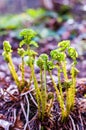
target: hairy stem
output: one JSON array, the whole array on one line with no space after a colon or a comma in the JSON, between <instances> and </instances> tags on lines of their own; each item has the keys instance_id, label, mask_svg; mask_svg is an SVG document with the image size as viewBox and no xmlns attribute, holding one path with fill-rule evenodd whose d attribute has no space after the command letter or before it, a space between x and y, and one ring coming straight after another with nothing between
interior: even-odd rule
<instances>
[{"instance_id":1,"label":"hairy stem","mask_svg":"<svg viewBox=\"0 0 86 130\"><path fill-rule=\"evenodd\" d=\"M23 84L25 80L25 76L24 73L25 75L24 64L24 58L22 56L22 64L21 68L22 78Z\"/></svg>"},{"instance_id":2,"label":"hairy stem","mask_svg":"<svg viewBox=\"0 0 86 130\"><path fill-rule=\"evenodd\" d=\"M50 114L51 108L52 108L54 99L51 99L49 103L49 105L47 109L48 116Z\"/></svg>"},{"instance_id":3,"label":"hairy stem","mask_svg":"<svg viewBox=\"0 0 86 130\"><path fill-rule=\"evenodd\" d=\"M63 95L61 82L61 75L60 68L61 67L57 66L58 72L58 80L59 88L62 99L63 99Z\"/></svg>"},{"instance_id":4,"label":"hairy stem","mask_svg":"<svg viewBox=\"0 0 86 130\"><path fill-rule=\"evenodd\" d=\"M41 94L38 84L34 70L34 67L31 63L31 72L34 83L36 94L36 98L38 105L38 112L40 118L40 103L42 100Z\"/></svg>"},{"instance_id":5,"label":"hairy stem","mask_svg":"<svg viewBox=\"0 0 86 130\"><path fill-rule=\"evenodd\" d=\"M57 98L57 99L59 102L61 110L62 115L62 119L64 119L66 116L66 111L64 103L63 96L61 96L61 94L58 89L56 84L53 78L51 71L49 71L50 76L55 90L56 90Z\"/></svg>"},{"instance_id":6,"label":"hairy stem","mask_svg":"<svg viewBox=\"0 0 86 130\"><path fill-rule=\"evenodd\" d=\"M67 81L68 79L67 70L66 65L66 61L62 62L61 63L63 72L65 80Z\"/></svg>"},{"instance_id":7,"label":"hairy stem","mask_svg":"<svg viewBox=\"0 0 86 130\"><path fill-rule=\"evenodd\" d=\"M40 73L41 83L41 88L42 90L43 82L43 78L42 69L40 69Z\"/></svg>"},{"instance_id":8,"label":"hairy stem","mask_svg":"<svg viewBox=\"0 0 86 130\"><path fill-rule=\"evenodd\" d=\"M75 66L73 66L72 69L72 76L71 74L72 80L72 88L71 86L72 93L72 97L71 98L72 102L72 106L74 106L75 101L75 97L76 87L76 81L75 70Z\"/></svg>"},{"instance_id":9,"label":"hairy stem","mask_svg":"<svg viewBox=\"0 0 86 130\"><path fill-rule=\"evenodd\" d=\"M16 84L19 88L20 89L19 85L19 81L18 76L15 69L14 64L13 64L11 56L9 54L8 58L8 62L9 60L8 65L9 69Z\"/></svg>"},{"instance_id":10,"label":"hairy stem","mask_svg":"<svg viewBox=\"0 0 86 130\"><path fill-rule=\"evenodd\" d=\"M73 65L71 69L71 73L72 71L71 76L72 80L72 84L68 90L67 93L67 110L69 114L72 109L73 109L75 101L75 96L76 88L75 90L76 85L76 81L75 70L75 66Z\"/></svg>"},{"instance_id":11,"label":"hairy stem","mask_svg":"<svg viewBox=\"0 0 86 130\"><path fill-rule=\"evenodd\" d=\"M53 72L49 71L50 77L52 81L54 88L55 89L58 96L60 96L60 94L56 84L53 78L52 73Z\"/></svg>"},{"instance_id":12,"label":"hairy stem","mask_svg":"<svg viewBox=\"0 0 86 130\"><path fill-rule=\"evenodd\" d=\"M46 64L44 62L44 85L42 85L42 121L44 118L44 116L46 108L46 101L47 103L46 99L47 101L46 96L47 96L46 91Z\"/></svg>"}]
</instances>

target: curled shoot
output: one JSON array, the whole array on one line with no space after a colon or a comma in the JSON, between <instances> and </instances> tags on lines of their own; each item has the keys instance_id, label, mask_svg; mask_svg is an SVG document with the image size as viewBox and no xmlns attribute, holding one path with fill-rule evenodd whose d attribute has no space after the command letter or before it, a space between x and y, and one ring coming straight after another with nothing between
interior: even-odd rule
<instances>
[{"instance_id":1,"label":"curled shoot","mask_svg":"<svg viewBox=\"0 0 86 130\"><path fill-rule=\"evenodd\" d=\"M4 50L2 54L4 58L7 63L12 76L15 82L19 89L20 91L20 88L18 76L16 72L15 67L12 60L12 49L10 44L9 41L4 41L3 44L3 50Z\"/></svg>"},{"instance_id":2,"label":"curled shoot","mask_svg":"<svg viewBox=\"0 0 86 130\"><path fill-rule=\"evenodd\" d=\"M58 48L54 50L52 50L50 54L53 62L54 63L54 67L57 68L58 74L58 78L59 90L58 90L53 78L51 72L50 74L54 87L56 91L57 95L61 110L62 116L62 120L66 120L64 119L67 118L74 106L75 100L75 95L76 89L75 91L76 83L76 77L78 73L78 71L75 66L76 66L77 62L76 60L78 56L78 54L76 50L72 47L70 45L70 41L68 40L64 41L63 41L59 43L58 44ZM70 79L68 79L67 68L67 53L68 55L73 61L72 66L71 64L71 82L69 85L69 81ZM66 100L66 104L65 102L64 99L64 94L62 90L61 75L62 71L63 73L66 85L68 84L68 86L66 90L67 90ZM55 61L57 62L54 62Z\"/></svg>"},{"instance_id":3,"label":"curled shoot","mask_svg":"<svg viewBox=\"0 0 86 130\"><path fill-rule=\"evenodd\" d=\"M47 65L48 55L44 54L41 54L38 59L37 62L38 67L39 65L40 70L41 84L41 88L42 102L41 101L42 108L42 120L43 120L45 115L47 102L47 98L46 85L46 75ZM44 76L41 75L43 75L42 71L44 71ZM43 81L43 79L44 79L44 80Z\"/></svg>"},{"instance_id":4,"label":"curled shoot","mask_svg":"<svg viewBox=\"0 0 86 130\"><path fill-rule=\"evenodd\" d=\"M23 38L23 39L20 43L20 45L19 43L20 48L24 45L26 45L26 51L25 49L26 54L28 57L28 58L27 62L26 62L29 67L30 67L32 79L34 83L35 90L36 94L36 98L38 105L38 113L40 113L41 108L40 107L40 103L42 99L41 96L41 94L37 79L35 74L34 65L35 58L37 54L34 50L31 49L31 46L38 47L38 44L34 41L35 35L36 37L36 32L33 30L29 29L25 29L20 32L20 36L24 37Z\"/></svg>"}]
</instances>

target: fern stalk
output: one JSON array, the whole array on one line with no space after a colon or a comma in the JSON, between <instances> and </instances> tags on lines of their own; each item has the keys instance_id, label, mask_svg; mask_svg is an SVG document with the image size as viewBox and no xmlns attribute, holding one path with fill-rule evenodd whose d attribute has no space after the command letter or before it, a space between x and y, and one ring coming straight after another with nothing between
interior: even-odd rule
<instances>
[{"instance_id":1,"label":"fern stalk","mask_svg":"<svg viewBox=\"0 0 86 130\"><path fill-rule=\"evenodd\" d=\"M23 84L25 80L25 76L24 73L25 75L24 63L24 58L22 56L22 63L21 68L22 78Z\"/></svg>"},{"instance_id":2,"label":"fern stalk","mask_svg":"<svg viewBox=\"0 0 86 130\"><path fill-rule=\"evenodd\" d=\"M57 96L57 100L58 100L60 105L62 117L62 121L66 116L66 112L67 114L66 109L64 103L63 96L61 94L63 93L60 93L54 80L52 74L50 70L49 73L53 84L53 86L56 91Z\"/></svg>"},{"instance_id":3,"label":"fern stalk","mask_svg":"<svg viewBox=\"0 0 86 130\"><path fill-rule=\"evenodd\" d=\"M62 62L61 63L63 72L65 80L67 81L68 79L67 70L66 65L66 61Z\"/></svg>"},{"instance_id":4,"label":"fern stalk","mask_svg":"<svg viewBox=\"0 0 86 130\"><path fill-rule=\"evenodd\" d=\"M15 69L14 65L12 61L12 59L10 55L8 55L8 66L14 80L16 84L19 88L20 89L19 85L19 81L18 76Z\"/></svg>"},{"instance_id":5,"label":"fern stalk","mask_svg":"<svg viewBox=\"0 0 86 130\"><path fill-rule=\"evenodd\" d=\"M34 83L36 94L36 98L38 105L38 114L40 118L40 112L41 108L40 110L40 104L42 100L41 92L40 91L36 77L34 70L34 66L32 64L31 67L31 72Z\"/></svg>"},{"instance_id":6,"label":"fern stalk","mask_svg":"<svg viewBox=\"0 0 86 130\"><path fill-rule=\"evenodd\" d=\"M44 63L44 85L42 85L42 121L44 118L44 116L46 108L46 101L47 103L46 99L47 101L46 97L47 93L46 95L46 63Z\"/></svg>"}]
</instances>

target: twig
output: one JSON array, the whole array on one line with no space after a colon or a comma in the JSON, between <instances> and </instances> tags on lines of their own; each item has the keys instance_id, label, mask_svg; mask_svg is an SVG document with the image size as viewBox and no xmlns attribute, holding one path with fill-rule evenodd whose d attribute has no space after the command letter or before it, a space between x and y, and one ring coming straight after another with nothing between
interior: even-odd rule
<instances>
[{"instance_id":1,"label":"twig","mask_svg":"<svg viewBox=\"0 0 86 130\"><path fill-rule=\"evenodd\" d=\"M16 101L19 99L17 98L13 95L11 94L6 90L3 91L6 92L10 95L10 98L11 96L13 100L14 99Z\"/></svg>"},{"instance_id":2,"label":"twig","mask_svg":"<svg viewBox=\"0 0 86 130\"><path fill-rule=\"evenodd\" d=\"M72 118L70 114L69 117L71 121L73 128L73 130L77 130L76 129L73 118Z\"/></svg>"},{"instance_id":3,"label":"twig","mask_svg":"<svg viewBox=\"0 0 86 130\"><path fill-rule=\"evenodd\" d=\"M27 121L24 126L24 130L27 130L27 127L27 125L29 129L28 130L31 130L30 129L30 127Z\"/></svg>"},{"instance_id":4,"label":"twig","mask_svg":"<svg viewBox=\"0 0 86 130\"><path fill-rule=\"evenodd\" d=\"M29 130L30 130L29 119L29 113L30 109L29 105L30 107L29 101L27 95L25 95L25 96L27 103L27 116L26 125L28 126Z\"/></svg>"},{"instance_id":5,"label":"twig","mask_svg":"<svg viewBox=\"0 0 86 130\"><path fill-rule=\"evenodd\" d=\"M34 99L31 93L29 93L29 94L31 98L31 99L35 105L37 108L38 106L38 105Z\"/></svg>"},{"instance_id":6,"label":"twig","mask_svg":"<svg viewBox=\"0 0 86 130\"><path fill-rule=\"evenodd\" d=\"M25 118L26 121L27 119L26 113L24 107L22 100L20 103L24 116Z\"/></svg>"},{"instance_id":7,"label":"twig","mask_svg":"<svg viewBox=\"0 0 86 130\"><path fill-rule=\"evenodd\" d=\"M79 130L78 123L77 125L77 130Z\"/></svg>"},{"instance_id":8,"label":"twig","mask_svg":"<svg viewBox=\"0 0 86 130\"><path fill-rule=\"evenodd\" d=\"M39 130L42 130L42 126L40 122L39 123Z\"/></svg>"},{"instance_id":9,"label":"twig","mask_svg":"<svg viewBox=\"0 0 86 130\"><path fill-rule=\"evenodd\" d=\"M24 127L24 130L26 130L26 129L28 125L29 130L30 130L29 121L28 122L29 114L29 101L27 95L25 93L25 97L27 102L27 115L25 111L23 102L20 102L21 107L26 121L26 123Z\"/></svg>"},{"instance_id":10,"label":"twig","mask_svg":"<svg viewBox=\"0 0 86 130\"><path fill-rule=\"evenodd\" d=\"M26 92L21 94L21 96L23 96L29 94L31 98L31 99L37 108L38 106L33 97L31 93L33 90L34 92L34 88Z\"/></svg>"},{"instance_id":11,"label":"twig","mask_svg":"<svg viewBox=\"0 0 86 130\"><path fill-rule=\"evenodd\" d=\"M14 103L8 110L7 112L9 113L10 110L14 108L12 107L14 107L16 103Z\"/></svg>"},{"instance_id":12,"label":"twig","mask_svg":"<svg viewBox=\"0 0 86 130\"><path fill-rule=\"evenodd\" d=\"M29 119L29 101L27 95L25 95L25 96L27 103L27 122Z\"/></svg>"},{"instance_id":13,"label":"twig","mask_svg":"<svg viewBox=\"0 0 86 130\"><path fill-rule=\"evenodd\" d=\"M35 118L36 120L37 114L37 112L35 115L29 122L30 124Z\"/></svg>"},{"instance_id":14,"label":"twig","mask_svg":"<svg viewBox=\"0 0 86 130\"><path fill-rule=\"evenodd\" d=\"M80 111L79 110L79 116L81 123L82 130L84 130L84 126L81 115Z\"/></svg>"},{"instance_id":15,"label":"twig","mask_svg":"<svg viewBox=\"0 0 86 130\"><path fill-rule=\"evenodd\" d=\"M33 89L29 90L26 92L25 93L21 93L21 96L23 96L33 91L34 91L34 87Z\"/></svg>"},{"instance_id":16,"label":"twig","mask_svg":"<svg viewBox=\"0 0 86 130\"><path fill-rule=\"evenodd\" d=\"M16 110L15 108L13 112L14 116L14 124L16 120Z\"/></svg>"}]
</instances>

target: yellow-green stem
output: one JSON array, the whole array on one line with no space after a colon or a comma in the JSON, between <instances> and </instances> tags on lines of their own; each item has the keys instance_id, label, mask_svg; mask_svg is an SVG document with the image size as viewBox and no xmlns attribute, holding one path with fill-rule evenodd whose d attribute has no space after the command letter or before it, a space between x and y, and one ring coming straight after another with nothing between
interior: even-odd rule
<instances>
[{"instance_id":1,"label":"yellow-green stem","mask_svg":"<svg viewBox=\"0 0 86 130\"><path fill-rule=\"evenodd\" d=\"M44 62L44 85L42 87L42 121L44 119L44 115L46 110L46 101L47 103L46 99L47 101L46 97L47 99L46 95L47 97L46 90L46 64Z\"/></svg>"},{"instance_id":2,"label":"yellow-green stem","mask_svg":"<svg viewBox=\"0 0 86 130\"><path fill-rule=\"evenodd\" d=\"M60 93L63 100L64 100L63 97L62 87L61 82L61 73L60 68L61 67L57 66L58 74L58 81Z\"/></svg>"},{"instance_id":3,"label":"yellow-green stem","mask_svg":"<svg viewBox=\"0 0 86 130\"><path fill-rule=\"evenodd\" d=\"M41 112L40 104L42 100L41 92L40 91L36 77L34 70L34 65L31 64L31 72L34 83L34 85L36 93L36 98L38 105L38 114L40 118L40 110Z\"/></svg>"},{"instance_id":4,"label":"yellow-green stem","mask_svg":"<svg viewBox=\"0 0 86 130\"><path fill-rule=\"evenodd\" d=\"M64 119L67 115L66 109L64 103L63 96L61 96L61 94L58 89L56 84L53 78L51 71L49 71L50 76L55 90L56 90L57 98L57 99L59 102L61 110L62 115L62 119Z\"/></svg>"},{"instance_id":5,"label":"yellow-green stem","mask_svg":"<svg viewBox=\"0 0 86 130\"><path fill-rule=\"evenodd\" d=\"M42 69L40 69L40 73L41 83L41 90L42 102L41 103L42 113L41 117L42 115L42 120L43 118L43 76Z\"/></svg>"},{"instance_id":6,"label":"yellow-green stem","mask_svg":"<svg viewBox=\"0 0 86 130\"><path fill-rule=\"evenodd\" d=\"M51 99L49 105L49 106L47 110L48 116L50 113L51 109L53 105L53 100L55 99Z\"/></svg>"},{"instance_id":7,"label":"yellow-green stem","mask_svg":"<svg viewBox=\"0 0 86 130\"><path fill-rule=\"evenodd\" d=\"M40 116L41 112L41 104L40 106L42 99L41 92L40 91L36 77L34 69L34 65L30 62L30 66L31 70L32 78L34 82L34 85L36 93L36 98L38 106L38 115L40 119L41 114ZM29 61L31 57L30 52L30 47L28 43L27 48L28 48L27 51L28 49L28 53Z\"/></svg>"},{"instance_id":8,"label":"yellow-green stem","mask_svg":"<svg viewBox=\"0 0 86 130\"><path fill-rule=\"evenodd\" d=\"M60 98L60 105L61 103L60 108L61 106L62 119L63 120L67 117L67 113L64 101L63 91L62 91L61 78L61 73L60 68L61 67L57 66L58 72L58 81L60 93L61 97L60 95L61 100Z\"/></svg>"},{"instance_id":9,"label":"yellow-green stem","mask_svg":"<svg viewBox=\"0 0 86 130\"><path fill-rule=\"evenodd\" d=\"M60 96L60 94L56 84L53 78L51 71L49 71L50 76L55 90L56 90L57 96Z\"/></svg>"},{"instance_id":10,"label":"yellow-green stem","mask_svg":"<svg viewBox=\"0 0 86 130\"><path fill-rule=\"evenodd\" d=\"M43 78L42 69L40 69L40 73L41 83L41 88L42 90L43 82Z\"/></svg>"},{"instance_id":11,"label":"yellow-green stem","mask_svg":"<svg viewBox=\"0 0 86 130\"><path fill-rule=\"evenodd\" d=\"M72 105L74 106L75 101L75 97L76 87L76 81L75 70L75 66L73 66L72 69L72 76L71 74L72 80L72 88L71 86L72 91L71 89L72 95Z\"/></svg>"},{"instance_id":12,"label":"yellow-green stem","mask_svg":"<svg viewBox=\"0 0 86 130\"><path fill-rule=\"evenodd\" d=\"M9 54L8 58L9 62L8 61L8 66L14 80L16 84L19 88L20 89L19 85L19 81L18 76L15 69L14 64L13 64L11 56Z\"/></svg>"},{"instance_id":13,"label":"yellow-green stem","mask_svg":"<svg viewBox=\"0 0 86 130\"><path fill-rule=\"evenodd\" d=\"M22 78L23 84L25 80L25 78L24 73L25 75L24 64L24 58L22 56L22 64L21 68Z\"/></svg>"},{"instance_id":14,"label":"yellow-green stem","mask_svg":"<svg viewBox=\"0 0 86 130\"><path fill-rule=\"evenodd\" d=\"M68 90L67 93L67 111L69 114L72 109L73 109L75 101L75 94L76 88L75 90L76 84L76 79L75 72L75 68L74 67L76 66L72 66L71 70L72 69L71 79L72 77L72 84Z\"/></svg>"},{"instance_id":15,"label":"yellow-green stem","mask_svg":"<svg viewBox=\"0 0 86 130\"><path fill-rule=\"evenodd\" d=\"M62 62L61 63L63 72L65 80L67 81L68 79L67 70L66 65L66 61Z\"/></svg>"}]
</instances>

